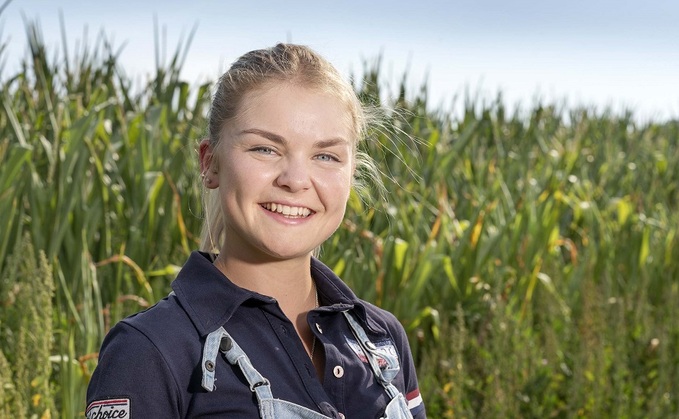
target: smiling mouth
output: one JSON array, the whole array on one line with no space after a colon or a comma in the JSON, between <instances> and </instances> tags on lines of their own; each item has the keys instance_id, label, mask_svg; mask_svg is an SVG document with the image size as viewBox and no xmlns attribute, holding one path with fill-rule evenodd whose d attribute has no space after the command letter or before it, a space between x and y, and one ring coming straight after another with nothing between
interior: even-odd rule
<instances>
[{"instance_id":1,"label":"smiling mouth","mask_svg":"<svg viewBox=\"0 0 679 419\"><path fill-rule=\"evenodd\" d=\"M274 212L282 215L287 218L306 218L314 212L308 208L302 207L296 207L273 203L265 203L260 205L270 212Z\"/></svg>"}]
</instances>

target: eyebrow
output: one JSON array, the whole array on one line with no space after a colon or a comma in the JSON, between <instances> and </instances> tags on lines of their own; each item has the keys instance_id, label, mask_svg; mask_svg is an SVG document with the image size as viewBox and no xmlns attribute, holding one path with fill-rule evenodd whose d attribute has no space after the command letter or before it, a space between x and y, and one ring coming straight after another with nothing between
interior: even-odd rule
<instances>
[{"instance_id":1,"label":"eyebrow","mask_svg":"<svg viewBox=\"0 0 679 419\"><path fill-rule=\"evenodd\" d=\"M247 134L252 134L260 136L278 144L283 145L287 145L288 141L283 137L279 135L260 129L253 128L251 129L246 129L240 132L240 135Z\"/></svg>"},{"instance_id":2,"label":"eyebrow","mask_svg":"<svg viewBox=\"0 0 679 419\"><path fill-rule=\"evenodd\" d=\"M285 146L289 143L285 138L277 134L268 131L255 128L247 129L240 132L241 135L246 134L252 134L260 136L280 145ZM341 137L336 137L317 141L313 144L315 148L327 148L332 147L338 145L348 144L349 141Z\"/></svg>"}]
</instances>

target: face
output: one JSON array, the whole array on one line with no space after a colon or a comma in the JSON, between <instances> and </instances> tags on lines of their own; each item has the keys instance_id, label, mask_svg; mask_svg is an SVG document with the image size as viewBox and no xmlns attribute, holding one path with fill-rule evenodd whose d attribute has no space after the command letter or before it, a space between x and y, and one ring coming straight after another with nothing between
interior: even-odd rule
<instances>
[{"instance_id":1,"label":"face","mask_svg":"<svg viewBox=\"0 0 679 419\"><path fill-rule=\"evenodd\" d=\"M354 168L354 158L352 132L346 107L340 100L326 93L292 84L284 84L263 88L247 93L242 100L237 118L227 124L222 133L220 145L214 150L205 145L201 145L201 160L205 168L211 163L213 170L206 169L206 185L211 188L218 188L225 220L225 242L221 251L223 255L252 261L306 257L335 231L343 218L351 186Z\"/></svg>"}]
</instances>

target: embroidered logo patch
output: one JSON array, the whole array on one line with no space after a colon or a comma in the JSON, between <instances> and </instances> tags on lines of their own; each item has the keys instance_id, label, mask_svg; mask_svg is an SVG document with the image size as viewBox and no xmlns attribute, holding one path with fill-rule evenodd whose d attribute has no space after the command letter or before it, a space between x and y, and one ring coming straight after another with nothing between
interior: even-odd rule
<instances>
[{"instance_id":1,"label":"embroidered logo patch","mask_svg":"<svg viewBox=\"0 0 679 419\"><path fill-rule=\"evenodd\" d=\"M115 399L112 399L96 401L90 403L86 410L86 419L114 419L129 418L130 414L130 400L126 398L119 398Z\"/></svg>"},{"instance_id":2,"label":"embroidered logo patch","mask_svg":"<svg viewBox=\"0 0 679 419\"><path fill-rule=\"evenodd\" d=\"M398 354L393 344L390 340L379 342L373 342L376 347L375 352L377 352L376 357L380 368L383 368L387 366L387 361L378 355L381 353L387 354L392 356L396 359L398 359ZM349 346L362 362L368 363L366 356L361 347L359 343L355 340L347 336L345 338Z\"/></svg>"}]
</instances>

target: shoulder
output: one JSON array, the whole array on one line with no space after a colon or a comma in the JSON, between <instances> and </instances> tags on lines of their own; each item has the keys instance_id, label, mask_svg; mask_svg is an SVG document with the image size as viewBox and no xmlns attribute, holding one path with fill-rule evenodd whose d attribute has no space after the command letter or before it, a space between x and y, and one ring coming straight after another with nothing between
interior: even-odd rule
<instances>
[{"instance_id":1,"label":"shoulder","mask_svg":"<svg viewBox=\"0 0 679 419\"><path fill-rule=\"evenodd\" d=\"M167 297L163 298L151 307L145 310L134 314L120 321L120 323L131 327L146 335L152 340L161 339L167 335L176 333L179 331L185 333L193 331L197 334L196 329L174 293L170 293Z\"/></svg>"},{"instance_id":2,"label":"shoulder","mask_svg":"<svg viewBox=\"0 0 679 419\"><path fill-rule=\"evenodd\" d=\"M201 344L201 337L198 331L174 294L170 295L148 309L130 316L122 320L111 331L104 342L104 346L109 342L117 340L124 344L126 340L143 340L148 348L152 347L164 358L169 358L174 365L185 358L181 355L187 352L187 348L196 348L199 355ZM127 330L126 334L120 332L115 329Z\"/></svg>"},{"instance_id":3,"label":"shoulder","mask_svg":"<svg viewBox=\"0 0 679 419\"><path fill-rule=\"evenodd\" d=\"M371 303L361 300L362 305L365 309L366 319L367 323L370 328L378 330L383 329L395 339L401 342L405 341L407 344L407 338L405 330L402 324L394 314Z\"/></svg>"},{"instance_id":4,"label":"shoulder","mask_svg":"<svg viewBox=\"0 0 679 419\"><path fill-rule=\"evenodd\" d=\"M146 412L160 413L166 417L173 417L181 412L187 404L186 389L191 387L193 372L200 364L201 342L200 337L188 318L173 297L168 297L149 309L122 320L111 329L105 338L100 350L98 364L91 378L87 393L88 406L98 406L104 400L126 400L127 408L134 413L131 417L143 417L137 413Z\"/></svg>"},{"instance_id":5,"label":"shoulder","mask_svg":"<svg viewBox=\"0 0 679 419\"><path fill-rule=\"evenodd\" d=\"M180 387L172 373L171 367L159 349L147 336L124 321L121 321L112 328L107 335L100 350L98 363L88 385L87 396L88 407L86 413L87 418L98 417L98 413L104 409L122 415L137 417L139 412L160 412L168 417L174 417L178 415L180 403L179 392Z\"/></svg>"},{"instance_id":6,"label":"shoulder","mask_svg":"<svg viewBox=\"0 0 679 419\"><path fill-rule=\"evenodd\" d=\"M114 344L123 346L134 352L147 351L154 352L164 360L173 371L183 371L194 367L194 363L198 363L201 357L202 339L200 334L174 294L170 295L148 309L123 319L110 333L111 337L107 337L103 346ZM138 345L135 350L133 343Z\"/></svg>"}]
</instances>

